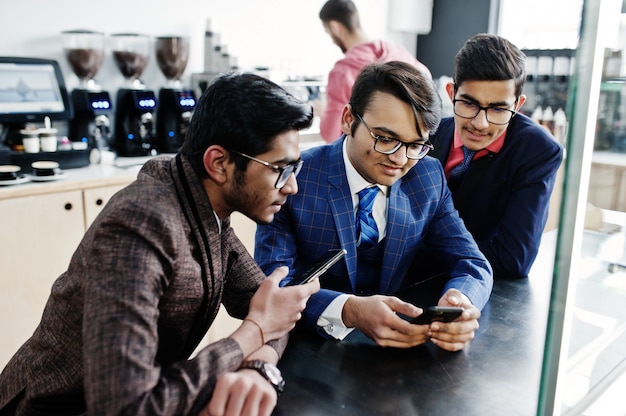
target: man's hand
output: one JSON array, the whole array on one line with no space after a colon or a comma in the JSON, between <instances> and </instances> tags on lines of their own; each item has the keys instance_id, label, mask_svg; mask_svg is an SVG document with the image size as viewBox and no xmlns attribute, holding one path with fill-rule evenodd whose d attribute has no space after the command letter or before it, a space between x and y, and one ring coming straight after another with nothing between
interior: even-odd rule
<instances>
[{"instance_id":1,"label":"man's hand","mask_svg":"<svg viewBox=\"0 0 626 416\"><path fill-rule=\"evenodd\" d=\"M318 279L302 285L285 287L281 288L278 283L287 275L288 269L285 267L279 267L262 282L251 300L248 314L238 329L229 336L238 343L245 358L254 353L264 350L263 345L269 341L281 338L294 328L299 319L309 297L320 289L320 284ZM264 354L257 357L268 361L277 360L277 357Z\"/></svg>"},{"instance_id":2,"label":"man's hand","mask_svg":"<svg viewBox=\"0 0 626 416\"><path fill-rule=\"evenodd\" d=\"M404 302L394 296L374 295L375 296L361 297L353 296L346 301L342 313L342 320L346 326L356 328L375 341L378 345L386 347L408 348L425 343L428 339L428 326L422 325L413 325L396 314L399 313L411 317L415 317L421 313L421 309L409 303Z\"/></svg>"},{"instance_id":3,"label":"man's hand","mask_svg":"<svg viewBox=\"0 0 626 416\"><path fill-rule=\"evenodd\" d=\"M270 383L266 380L256 371L248 369L243 369L236 372L225 373L219 377L212 397L208 405L199 415L204 416L269 416L276 405L277 401L277 393Z\"/></svg>"},{"instance_id":4,"label":"man's hand","mask_svg":"<svg viewBox=\"0 0 626 416\"><path fill-rule=\"evenodd\" d=\"M459 351L466 347L475 335L475 331L479 328L478 319L481 315L481 311L471 304L468 298L459 291L455 289L450 289L439 299L438 306L461 306L464 310L462 315L454 321L449 323L435 322L431 323L429 329L429 335L433 343L443 349L450 351Z\"/></svg>"},{"instance_id":5,"label":"man's hand","mask_svg":"<svg viewBox=\"0 0 626 416\"><path fill-rule=\"evenodd\" d=\"M302 285L280 287L279 283L288 273L288 268L283 266L278 268L271 273L266 280L262 282L251 300L248 317L259 323L263 330L266 341L277 339L285 335L294 328L302 313L310 296L321 288L318 279Z\"/></svg>"}]
</instances>

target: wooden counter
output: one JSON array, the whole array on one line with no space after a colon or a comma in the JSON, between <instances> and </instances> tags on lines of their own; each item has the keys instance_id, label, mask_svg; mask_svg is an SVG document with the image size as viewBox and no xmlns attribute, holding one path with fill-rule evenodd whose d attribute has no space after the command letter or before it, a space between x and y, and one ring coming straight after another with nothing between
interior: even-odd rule
<instances>
[{"instance_id":1,"label":"wooden counter","mask_svg":"<svg viewBox=\"0 0 626 416\"><path fill-rule=\"evenodd\" d=\"M30 182L16 185L0 186L0 200L18 197L38 195L74 190L80 190L96 188L104 186L125 186L134 180L140 168L150 157L127 157L125 158L118 158L111 164L94 164L83 168L67 169L63 178L57 181L45 182ZM317 131L301 133L300 149L304 150L309 147L325 144Z\"/></svg>"},{"instance_id":2,"label":"wooden counter","mask_svg":"<svg viewBox=\"0 0 626 416\"><path fill-rule=\"evenodd\" d=\"M74 169L68 169L64 171L64 176L59 180L48 182L29 182L17 185L3 186L0 187L0 200L21 197L54 193L72 190L90 189L104 186L121 185L127 185L135 179L140 166L135 166L127 168L122 168L111 165L90 165L86 167Z\"/></svg>"}]
</instances>

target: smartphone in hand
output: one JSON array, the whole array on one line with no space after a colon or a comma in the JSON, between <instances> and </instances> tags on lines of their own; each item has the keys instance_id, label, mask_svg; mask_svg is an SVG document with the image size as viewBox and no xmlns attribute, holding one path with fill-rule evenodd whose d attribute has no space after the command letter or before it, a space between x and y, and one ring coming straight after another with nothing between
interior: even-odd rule
<instances>
[{"instance_id":1,"label":"smartphone in hand","mask_svg":"<svg viewBox=\"0 0 626 416\"><path fill-rule=\"evenodd\" d=\"M429 324L436 321L443 322L450 322L459 317L463 313L463 308L459 307L452 307L434 306L424 308L424 309L422 314L415 318L410 319L410 322L414 324L421 324L419 325Z\"/></svg>"},{"instance_id":2,"label":"smartphone in hand","mask_svg":"<svg viewBox=\"0 0 626 416\"><path fill-rule=\"evenodd\" d=\"M331 249L301 276L294 277L286 286L298 285L307 283L315 278L319 277L325 273L329 268L342 258L344 257L347 252L345 249Z\"/></svg>"}]
</instances>

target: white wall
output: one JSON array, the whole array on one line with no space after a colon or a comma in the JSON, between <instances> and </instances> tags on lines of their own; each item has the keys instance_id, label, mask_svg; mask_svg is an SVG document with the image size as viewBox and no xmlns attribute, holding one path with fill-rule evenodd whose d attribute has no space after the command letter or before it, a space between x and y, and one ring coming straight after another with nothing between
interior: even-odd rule
<instances>
[{"instance_id":1,"label":"white wall","mask_svg":"<svg viewBox=\"0 0 626 416\"><path fill-rule=\"evenodd\" d=\"M500 35L506 38L522 49L577 49L583 0L527 0L523 1L515 0L500 0Z\"/></svg>"},{"instance_id":2,"label":"white wall","mask_svg":"<svg viewBox=\"0 0 626 416\"><path fill-rule=\"evenodd\" d=\"M204 36L206 21L210 18L212 30L221 34L222 43L227 44L229 53L238 57L239 66L246 71L258 66L269 66L277 71L309 76L325 76L335 61L341 57L341 53L324 31L317 15L325 0L274 0L270 2L253 0L189 0L167 1L141 0L110 0L102 2L79 0L0 0L0 55L37 57L56 59L61 65L68 89L75 87L78 81L65 60L60 33L65 30L84 29L99 31L109 34L125 32L144 33L152 36L173 35L185 35L191 38L191 54L183 80L188 83L191 72L204 72ZM361 15L362 25L372 37L387 37L387 1L355 0ZM96 78L99 84L112 93L122 84L123 78L116 67L109 50L106 50L105 61ZM141 79L152 89L158 89L165 81L152 55ZM409 41L417 36L408 36Z\"/></svg>"}]
</instances>

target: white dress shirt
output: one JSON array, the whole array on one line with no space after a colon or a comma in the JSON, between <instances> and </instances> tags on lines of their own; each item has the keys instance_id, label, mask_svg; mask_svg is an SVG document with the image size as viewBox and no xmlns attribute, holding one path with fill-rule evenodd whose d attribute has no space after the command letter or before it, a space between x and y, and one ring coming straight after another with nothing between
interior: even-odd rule
<instances>
[{"instance_id":1,"label":"white dress shirt","mask_svg":"<svg viewBox=\"0 0 626 416\"><path fill-rule=\"evenodd\" d=\"M317 325L324 328L327 333L334 338L341 340L345 338L354 328L349 328L343 323L342 316L343 305L353 294L342 294L333 300L320 316L317 321ZM365 188L372 186L373 184L368 182L359 174L350 161L347 154L347 140L355 140L351 137L346 137L343 144L343 157L346 170L347 179L352 196L354 212L354 220L356 223L356 213L359 202L358 192ZM385 237L386 231L388 200L387 195L389 191L388 186L376 185L382 190L377 195L374 203L373 212L373 216L376 222L379 232L379 241Z\"/></svg>"}]
</instances>

